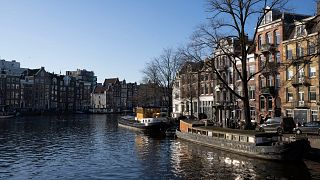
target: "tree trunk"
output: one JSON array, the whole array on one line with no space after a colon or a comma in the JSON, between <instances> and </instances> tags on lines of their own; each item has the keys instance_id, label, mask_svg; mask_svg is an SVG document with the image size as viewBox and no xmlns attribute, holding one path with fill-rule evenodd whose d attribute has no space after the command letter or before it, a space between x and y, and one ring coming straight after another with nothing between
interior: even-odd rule
<instances>
[{"instance_id":1,"label":"tree trunk","mask_svg":"<svg viewBox=\"0 0 320 180\"><path fill-rule=\"evenodd\" d=\"M249 98L248 87L248 83L247 81L243 81L243 90L244 96L242 100L243 104L243 108L245 121L245 129L252 129L251 119L250 114L250 109Z\"/></svg>"}]
</instances>

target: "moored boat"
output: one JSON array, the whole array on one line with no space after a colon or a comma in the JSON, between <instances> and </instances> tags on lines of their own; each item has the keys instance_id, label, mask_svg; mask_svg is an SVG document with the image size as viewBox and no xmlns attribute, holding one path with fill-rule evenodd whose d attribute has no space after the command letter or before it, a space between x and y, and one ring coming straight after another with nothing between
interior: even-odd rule
<instances>
[{"instance_id":1,"label":"moored boat","mask_svg":"<svg viewBox=\"0 0 320 180\"><path fill-rule=\"evenodd\" d=\"M0 119L6 119L15 117L17 115L0 115Z\"/></svg>"},{"instance_id":2,"label":"moored boat","mask_svg":"<svg viewBox=\"0 0 320 180\"><path fill-rule=\"evenodd\" d=\"M236 153L252 157L271 160L300 160L303 158L303 154L307 152L310 148L310 144L307 138L306 138L284 137L275 133L264 133L252 131L229 129L222 128L210 126L204 126L201 122L197 121L180 120L180 131L176 131L176 136L179 138L190 141L196 143L201 144L219 149Z\"/></svg>"},{"instance_id":3,"label":"moored boat","mask_svg":"<svg viewBox=\"0 0 320 180\"><path fill-rule=\"evenodd\" d=\"M6 119L15 117L19 114L16 112L0 112L0 119Z\"/></svg>"},{"instance_id":4,"label":"moored boat","mask_svg":"<svg viewBox=\"0 0 320 180\"><path fill-rule=\"evenodd\" d=\"M167 117L162 115L161 113L161 109L160 108L152 107L137 107L136 110L136 116L123 116L118 120L118 124L121 126L127 127L133 129L145 131L158 131L163 130L166 128L167 124Z\"/></svg>"}]
</instances>

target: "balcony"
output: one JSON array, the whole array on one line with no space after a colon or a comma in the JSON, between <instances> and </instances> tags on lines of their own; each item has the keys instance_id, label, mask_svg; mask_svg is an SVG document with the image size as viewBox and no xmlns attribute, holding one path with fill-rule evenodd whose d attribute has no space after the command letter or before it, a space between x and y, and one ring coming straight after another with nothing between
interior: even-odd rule
<instances>
[{"instance_id":1,"label":"balcony","mask_svg":"<svg viewBox=\"0 0 320 180\"><path fill-rule=\"evenodd\" d=\"M266 87L262 87L261 90L261 94L265 96L275 96L276 94L276 90L275 86L264 86Z\"/></svg>"},{"instance_id":2,"label":"balcony","mask_svg":"<svg viewBox=\"0 0 320 180\"><path fill-rule=\"evenodd\" d=\"M303 56L301 57L296 57L291 60L293 65L298 65L304 63L310 63L311 61L311 57Z\"/></svg>"},{"instance_id":3,"label":"balcony","mask_svg":"<svg viewBox=\"0 0 320 180\"><path fill-rule=\"evenodd\" d=\"M269 62L261 64L260 68L262 69L261 72L261 74L266 75L272 74L277 72L280 65L280 64L274 61L270 61L272 62Z\"/></svg>"},{"instance_id":4,"label":"balcony","mask_svg":"<svg viewBox=\"0 0 320 180\"><path fill-rule=\"evenodd\" d=\"M301 77L296 77L292 78L291 82L293 87L304 86L310 86L311 84L309 77L303 76Z\"/></svg>"},{"instance_id":5,"label":"balcony","mask_svg":"<svg viewBox=\"0 0 320 180\"><path fill-rule=\"evenodd\" d=\"M275 49L276 49L274 45L270 43L265 43L267 44L262 44L260 48L260 52L263 54L267 54L271 52L275 51Z\"/></svg>"},{"instance_id":6,"label":"balcony","mask_svg":"<svg viewBox=\"0 0 320 180\"><path fill-rule=\"evenodd\" d=\"M300 108L301 109L310 108L310 102L306 101L295 101L294 103L293 101L294 108Z\"/></svg>"}]
</instances>

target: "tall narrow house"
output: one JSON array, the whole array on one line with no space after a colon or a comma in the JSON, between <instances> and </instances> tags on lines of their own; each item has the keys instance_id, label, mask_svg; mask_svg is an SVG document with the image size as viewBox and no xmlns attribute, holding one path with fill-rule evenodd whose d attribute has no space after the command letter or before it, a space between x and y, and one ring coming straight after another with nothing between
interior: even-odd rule
<instances>
[{"instance_id":1,"label":"tall narrow house","mask_svg":"<svg viewBox=\"0 0 320 180\"><path fill-rule=\"evenodd\" d=\"M283 47L282 43L284 39L287 39L290 34L289 31L294 20L301 20L308 17L308 16L289 13L281 12L275 9L271 9L267 7L265 10L267 13L262 22L260 26L257 27L256 50L256 66L260 72L257 76L256 85L257 92L255 100L257 100L256 107L256 114L258 121L267 117L281 117L281 103L285 100L280 96L284 91L285 78L283 73L280 73L286 70L286 66L283 61L284 54L283 53Z\"/></svg>"},{"instance_id":2,"label":"tall narrow house","mask_svg":"<svg viewBox=\"0 0 320 180\"><path fill-rule=\"evenodd\" d=\"M295 121L301 123L318 120L319 114L319 59L317 47L319 35L317 26L319 19L315 16L294 21L290 26L288 36L284 39L283 43L284 61L287 66L286 71L282 73L286 83L284 85L284 90L281 96L283 107L284 107L282 113L287 116L293 117Z\"/></svg>"}]
</instances>

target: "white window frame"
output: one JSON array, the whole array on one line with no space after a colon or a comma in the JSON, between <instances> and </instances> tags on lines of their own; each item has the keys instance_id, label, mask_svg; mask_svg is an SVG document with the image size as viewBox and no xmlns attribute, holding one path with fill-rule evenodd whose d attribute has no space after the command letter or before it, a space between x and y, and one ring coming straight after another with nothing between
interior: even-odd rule
<instances>
[{"instance_id":1,"label":"white window frame","mask_svg":"<svg viewBox=\"0 0 320 180\"><path fill-rule=\"evenodd\" d=\"M310 66L309 69L309 77L311 78L316 77L316 67L314 67Z\"/></svg>"}]
</instances>

